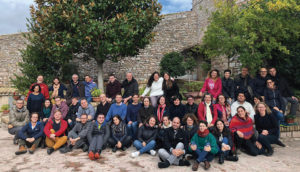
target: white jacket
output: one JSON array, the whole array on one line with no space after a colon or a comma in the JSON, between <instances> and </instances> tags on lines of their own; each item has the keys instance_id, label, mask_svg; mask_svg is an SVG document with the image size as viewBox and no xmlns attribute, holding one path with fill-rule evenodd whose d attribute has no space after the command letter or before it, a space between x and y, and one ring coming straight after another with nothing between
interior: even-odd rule
<instances>
[{"instance_id":1,"label":"white jacket","mask_svg":"<svg viewBox=\"0 0 300 172\"><path fill-rule=\"evenodd\" d=\"M153 96L160 96L164 94L163 90L162 89L163 80L164 80L161 76L158 81L153 81L152 85L150 86L152 87L149 87L147 86L142 95L143 96L147 95L150 90L150 97Z\"/></svg>"}]
</instances>

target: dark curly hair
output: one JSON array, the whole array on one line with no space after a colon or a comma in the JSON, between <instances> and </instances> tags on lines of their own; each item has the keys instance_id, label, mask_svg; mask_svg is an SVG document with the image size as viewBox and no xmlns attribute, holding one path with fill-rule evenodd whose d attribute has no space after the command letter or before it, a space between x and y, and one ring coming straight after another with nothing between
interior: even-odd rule
<instances>
[{"instance_id":1,"label":"dark curly hair","mask_svg":"<svg viewBox=\"0 0 300 172\"><path fill-rule=\"evenodd\" d=\"M154 75L157 74L158 74L159 77L159 72L156 71L152 73L147 83L147 87L151 87L154 80Z\"/></svg>"}]
</instances>

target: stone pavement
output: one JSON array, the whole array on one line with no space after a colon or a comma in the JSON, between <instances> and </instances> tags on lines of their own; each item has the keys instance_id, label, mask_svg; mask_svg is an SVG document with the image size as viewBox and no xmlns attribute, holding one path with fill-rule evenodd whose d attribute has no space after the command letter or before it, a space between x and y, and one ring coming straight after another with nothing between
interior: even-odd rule
<instances>
[{"instance_id":1,"label":"stone pavement","mask_svg":"<svg viewBox=\"0 0 300 172\"><path fill-rule=\"evenodd\" d=\"M135 171L139 172L160 171L173 171L171 172L192 171L190 167L181 167L173 166L165 170L157 169L157 163L159 160L158 156L153 157L149 155L143 155L136 159L132 159L129 154L136 150L132 147L124 152L119 151L115 153L111 153L111 149L107 149L102 153L101 158L97 161L90 161L87 156L87 153L83 153L80 149L66 154L62 154L57 151L50 156L46 154L46 149L39 149L32 155L28 153L18 156L16 156L14 152L18 149L18 146L12 144L13 136L9 135L6 128L2 127L0 130L0 172L12 171L15 172L20 171L24 172L33 170L41 172L61 172L82 171L86 172L99 171L124 172ZM268 157L262 156L252 157L242 153L239 155L239 159L238 163L225 161L224 165L219 165L216 160L212 163L212 167L209 171L213 172L217 171L224 172L240 171L241 172L253 171L262 172L296 172L300 171L300 139L294 138L285 138L284 142L287 146L285 149L274 145L276 151L272 157ZM198 171L205 171L200 166Z\"/></svg>"}]
</instances>

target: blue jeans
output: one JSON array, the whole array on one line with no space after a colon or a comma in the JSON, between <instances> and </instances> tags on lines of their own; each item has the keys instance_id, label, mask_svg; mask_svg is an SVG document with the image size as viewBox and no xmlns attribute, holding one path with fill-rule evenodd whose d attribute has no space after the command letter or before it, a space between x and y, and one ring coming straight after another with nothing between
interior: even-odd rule
<instances>
[{"instance_id":1,"label":"blue jeans","mask_svg":"<svg viewBox=\"0 0 300 172\"><path fill-rule=\"evenodd\" d=\"M224 152L223 150L222 152L222 144L221 147L218 147L218 151L219 149L218 153L219 153L223 152L225 157L226 156L229 154L229 150ZM228 140L227 136L226 138L225 136L222 141L222 143L227 144L225 145L229 145Z\"/></svg>"},{"instance_id":2,"label":"blue jeans","mask_svg":"<svg viewBox=\"0 0 300 172\"><path fill-rule=\"evenodd\" d=\"M214 158L214 154L210 153L212 152L207 152L203 150L202 151L198 149L197 148L195 152L196 152L198 156L197 161L197 162L201 163L199 162L209 161L209 162L213 160Z\"/></svg>"},{"instance_id":3,"label":"blue jeans","mask_svg":"<svg viewBox=\"0 0 300 172\"><path fill-rule=\"evenodd\" d=\"M272 111L275 115L275 117L276 117L278 121L279 129L277 135L278 139L280 136L280 124L284 122L284 114L276 110L272 109Z\"/></svg>"},{"instance_id":4,"label":"blue jeans","mask_svg":"<svg viewBox=\"0 0 300 172\"><path fill-rule=\"evenodd\" d=\"M142 142L138 140L135 140L133 144L136 149L139 150L140 154L142 154L146 152L148 152L153 149L154 149L156 144L155 140L151 140L148 144L147 143L145 147L143 147Z\"/></svg>"},{"instance_id":5,"label":"blue jeans","mask_svg":"<svg viewBox=\"0 0 300 172\"><path fill-rule=\"evenodd\" d=\"M136 138L138 126L138 122L136 121L134 122L131 123L133 124L127 124L128 134L130 136L133 138L134 141Z\"/></svg>"}]
</instances>

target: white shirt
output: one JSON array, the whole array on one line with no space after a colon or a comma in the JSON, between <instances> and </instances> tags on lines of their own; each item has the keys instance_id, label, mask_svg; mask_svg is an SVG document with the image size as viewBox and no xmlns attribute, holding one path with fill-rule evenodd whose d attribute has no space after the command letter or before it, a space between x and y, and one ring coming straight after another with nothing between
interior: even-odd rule
<instances>
[{"instance_id":1,"label":"white shirt","mask_svg":"<svg viewBox=\"0 0 300 172\"><path fill-rule=\"evenodd\" d=\"M153 81L152 85L150 86L152 87L149 87L147 86L142 95L143 96L147 95L150 90L150 96L160 96L164 94L163 90L162 89L163 80L164 80L161 76L158 81Z\"/></svg>"},{"instance_id":2,"label":"white shirt","mask_svg":"<svg viewBox=\"0 0 300 172\"><path fill-rule=\"evenodd\" d=\"M237 111L237 109L239 106L243 106L249 114L249 116L253 121L254 123L254 118L255 112L253 107L250 103L246 101L242 104L240 102L236 101L231 105L231 113L232 117L236 115Z\"/></svg>"}]
</instances>

